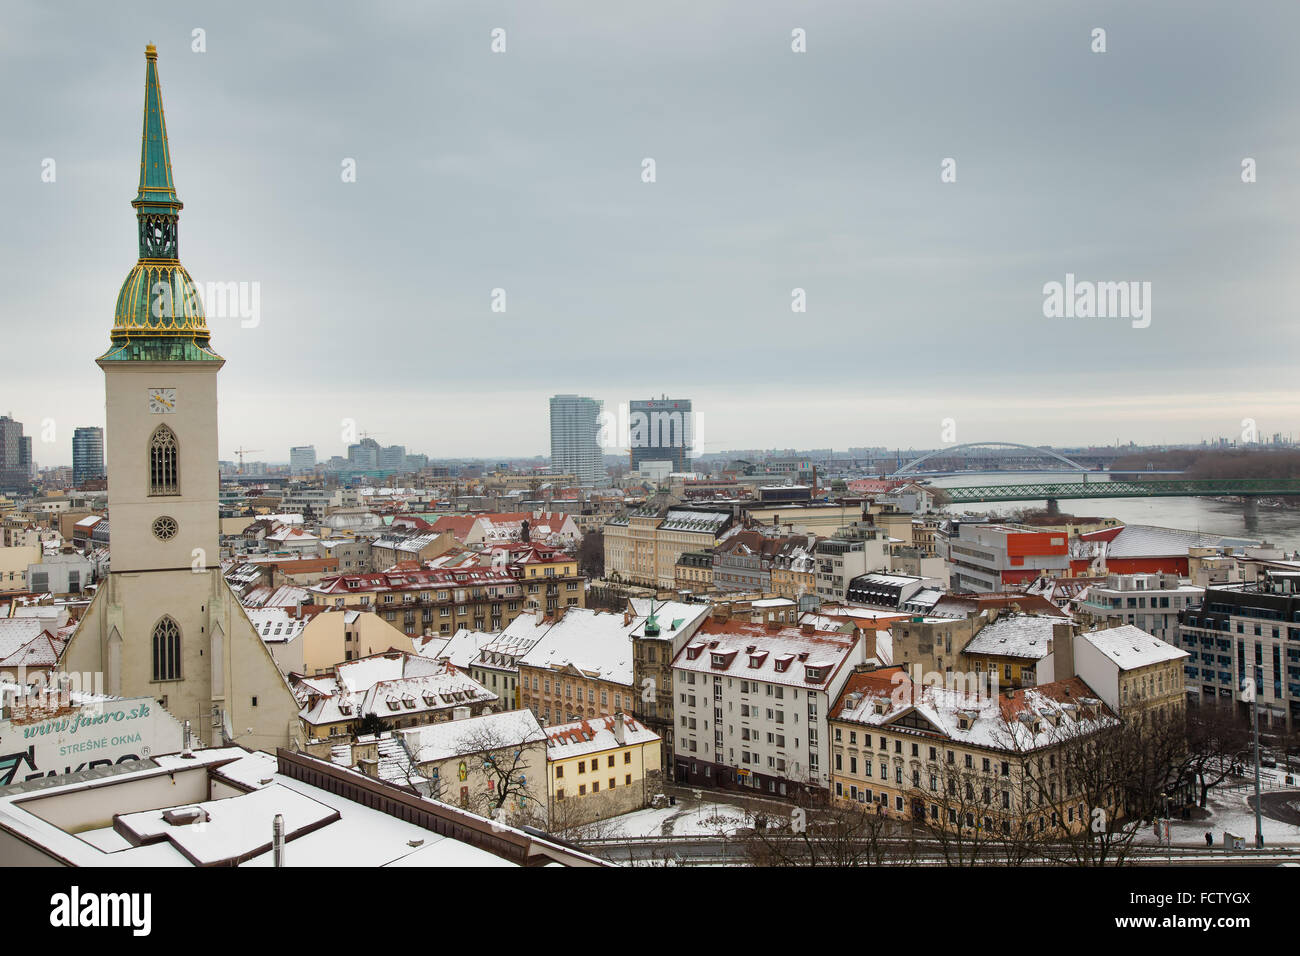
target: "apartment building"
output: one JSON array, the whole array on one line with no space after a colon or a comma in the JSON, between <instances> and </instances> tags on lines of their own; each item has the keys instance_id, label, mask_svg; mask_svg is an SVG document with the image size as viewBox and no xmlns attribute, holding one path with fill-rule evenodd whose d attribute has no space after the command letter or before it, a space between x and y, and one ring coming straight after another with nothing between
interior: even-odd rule
<instances>
[{"instance_id":1,"label":"apartment building","mask_svg":"<svg viewBox=\"0 0 1300 956\"><path fill-rule=\"evenodd\" d=\"M337 563L338 569L345 573L371 571L374 567L371 560L371 540L364 537L343 536L322 538L318 543L318 553L333 558Z\"/></svg>"},{"instance_id":2,"label":"apartment building","mask_svg":"<svg viewBox=\"0 0 1300 956\"><path fill-rule=\"evenodd\" d=\"M464 674L437 661L401 651L387 652L335 665L333 677L298 677L292 688L302 707L299 716L309 742L350 735L355 727L368 719L378 721L386 730L396 730L494 712L498 697Z\"/></svg>"},{"instance_id":3,"label":"apartment building","mask_svg":"<svg viewBox=\"0 0 1300 956\"><path fill-rule=\"evenodd\" d=\"M759 530L747 529L730 535L712 551L712 581L715 592L768 593L772 591L772 570L777 556L791 538L785 535L765 533ZM802 535L797 538L807 546L810 536Z\"/></svg>"},{"instance_id":4,"label":"apartment building","mask_svg":"<svg viewBox=\"0 0 1300 956\"><path fill-rule=\"evenodd\" d=\"M432 634L450 635L460 628L499 630L507 625L524 610L524 585L518 568L472 567L434 570L376 572L341 575L325 579L308 589L313 602L328 606L373 610L409 636Z\"/></svg>"},{"instance_id":5,"label":"apartment building","mask_svg":"<svg viewBox=\"0 0 1300 956\"><path fill-rule=\"evenodd\" d=\"M540 613L519 616L500 634L503 640L533 640L531 648L518 659L521 705L530 709L546 725L633 711L634 705L632 632L644 622L629 611L614 613L575 607L564 610L558 619L542 617Z\"/></svg>"},{"instance_id":6,"label":"apartment building","mask_svg":"<svg viewBox=\"0 0 1300 956\"><path fill-rule=\"evenodd\" d=\"M822 538L809 534L788 536L772 560L770 590L781 598L797 599L806 594L816 594L816 545Z\"/></svg>"},{"instance_id":7,"label":"apartment building","mask_svg":"<svg viewBox=\"0 0 1300 956\"><path fill-rule=\"evenodd\" d=\"M1048 682L1074 676L1082 678L1113 712L1124 718L1145 715L1171 717L1183 711L1186 703L1185 662L1191 657L1187 652L1132 625L1123 625L1081 632L1072 627L1070 635L1058 625L1053 643L1054 650L1042 668L1042 678Z\"/></svg>"},{"instance_id":8,"label":"apartment building","mask_svg":"<svg viewBox=\"0 0 1300 956\"><path fill-rule=\"evenodd\" d=\"M679 556L675 569L674 589L678 591L688 591L695 594L704 594L711 593L713 589L713 556L709 550L684 552Z\"/></svg>"},{"instance_id":9,"label":"apartment building","mask_svg":"<svg viewBox=\"0 0 1300 956\"><path fill-rule=\"evenodd\" d=\"M1071 798L1066 779L1052 779L1062 743L1115 724L1116 718L1103 701L1079 678L1003 694L975 696L942 686L915 685L899 667L853 674L835 703L830 720L833 800L843 804L875 807L877 813L936 827L978 829L985 833L1020 833L1026 827L1039 830L1077 829L1087 824L1089 808ZM1040 785L1026 786L1028 780L1049 780L1049 798L1044 801Z\"/></svg>"},{"instance_id":10,"label":"apartment building","mask_svg":"<svg viewBox=\"0 0 1300 956\"><path fill-rule=\"evenodd\" d=\"M711 605L639 599L630 599L627 611L637 619L630 633L632 645L634 702L632 708L633 715L664 740L661 752L665 772L671 772L671 758L674 735L674 721L673 660L686 644L690 641L711 612Z\"/></svg>"},{"instance_id":11,"label":"apartment building","mask_svg":"<svg viewBox=\"0 0 1300 956\"><path fill-rule=\"evenodd\" d=\"M864 662L864 642L858 634L818 630L811 624L756 623L734 619L707 621L673 661L674 718L674 770L677 781L710 786L745 788L768 795L792 796L799 792L824 792L831 785L827 723L831 707L855 666Z\"/></svg>"},{"instance_id":12,"label":"apartment building","mask_svg":"<svg viewBox=\"0 0 1300 956\"><path fill-rule=\"evenodd\" d=\"M1170 644L1178 644L1179 616L1186 607L1200 603L1205 588L1186 584L1175 574L1110 574L1103 582L1091 585L1076 606L1080 611L1101 619L1116 617Z\"/></svg>"},{"instance_id":13,"label":"apartment building","mask_svg":"<svg viewBox=\"0 0 1300 956\"><path fill-rule=\"evenodd\" d=\"M457 540L449 533L427 529L423 530L395 529L375 537L369 542L371 566L380 570L390 568L401 562L413 561L420 565L459 547Z\"/></svg>"},{"instance_id":14,"label":"apartment building","mask_svg":"<svg viewBox=\"0 0 1300 956\"><path fill-rule=\"evenodd\" d=\"M1285 727L1291 731L1300 725L1300 567L1293 570L1267 569L1256 581L1208 586L1199 604L1187 606L1180 615L1180 646L1191 655L1184 663L1188 695L1200 701L1236 702L1243 680L1254 679L1261 728Z\"/></svg>"},{"instance_id":15,"label":"apartment building","mask_svg":"<svg viewBox=\"0 0 1300 956\"><path fill-rule=\"evenodd\" d=\"M669 589L675 587L677 563L684 552L715 549L735 520L729 511L695 511L671 508L662 510L648 507L611 520L603 526L606 578L628 584Z\"/></svg>"},{"instance_id":16,"label":"apartment building","mask_svg":"<svg viewBox=\"0 0 1300 956\"><path fill-rule=\"evenodd\" d=\"M818 540L814 548L816 593L825 601L845 601L849 586L853 579L870 572L888 570L890 566L888 536L879 528L860 522L856 522L837 530L831 537Z\"/></svg>"},{"instance_id":17,"label":"apartment building","mask_svg":"<svg viewBox=\"0 0 1300 956\"><path fill-rule=\"evenodd\" d=\"M487 546L514 542L544 544L555 546L571 546L579 540L581 533L572 515L561 512L537 511L498 512L456 515L444 515L433 522L432 529L439 532L449 532L460 542L470 546Z\"/></svg>"},{"instance_id":18,"label":"apartment building","mask_svg":"<svg viewBox=\"0 0 1300 956\"><path fill-rule=\"evenodd\" d=\"M493 639L481 646L469 664L469 671L472 678L499 695L504 709L517 709L522 708L519 673L519 661L532 646L533 640L508 637L503 636L499 639Z\"/></svg>"},{"instance_id":19,"label":"apartment building","mask_svg":"<svg viewBox=\"0 0 1300 956\"><path fill-rule=\"evenodd\" d=\"M517 570L523 592L525 610L541 610L550 616L572 607L585 607L585 577L579 572L577 557L559 548L528 542L512 542L488 546L480 555L480 560L489 563L494 567L507 567Z\"/></svg>"},{"instance_id":20,"label":"apartment building","mask_svg":"<svg viewBox=\"0 0 1300 956\"><path fill-rule=\"evenodd\" d=\"M593 485L605 477L602 448L600 442L600 418L603 402L586 397L567 394L550 397L551 466L555 471L575 475L583 485Z\"/></svg>"},{"instance_id":21,"label":"apartment building","mask_svg":"<svg viewBox=\"0 0 1300 956\"><path fill-rule=\"evenodd\" d=\"M1034 686L1039 682L1038 665L1053 649L1054 627L1062 623L1062 617L1026 614L1013 611L1008 613L990 613L991 622L983 625L961 651L959 669L980 674L996 673L999 686L1017 688Z\"/></svg>"},{"instance_id":22,"label":"apartment building","mask_svg":"<svg viewBox=\"0 0 1300 956\"><path fill-rule=\"evenodd\" d=\"M659 790L662 779L661 738L637 720L622 712L610 716L587 719L546 727L546 772L552 827L564 828L640 809L646 806Z\"/></svg>"}]
</instances>

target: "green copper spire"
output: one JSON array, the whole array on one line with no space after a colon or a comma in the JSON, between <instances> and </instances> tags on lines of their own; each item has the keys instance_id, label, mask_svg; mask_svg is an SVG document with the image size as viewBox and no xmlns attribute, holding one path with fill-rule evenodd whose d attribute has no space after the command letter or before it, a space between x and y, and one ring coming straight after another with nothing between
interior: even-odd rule
<instances>
[{"instance_id":1,"label":"green copper spire","mask_svg":"<svg viewBox=\"0 0 1300 956\"><path fill-rule=\"evenodd\" d=\"M123 284L117 300L110 349L98 361L223 361L210 347L208 330L199 291L178 259L178 223L181 206L174 187L158 71L156 48L151 44L146 47L145 93L139 188L132 205L137 210L139 258Z\"/></svg>"},{"instance_id":2,"label":"green copper spire","mask_svg":"<svg viewBox=\"0 0 1300 956\"><path fill-rule=\"evenodd\" d=\"M137 197L131 204L141 212L168 215L177 215L183 204L178 200L174 186L158 72L156 48L151 44L146 47L146 78L139 189Z\"/></svg>"}]
</instances>

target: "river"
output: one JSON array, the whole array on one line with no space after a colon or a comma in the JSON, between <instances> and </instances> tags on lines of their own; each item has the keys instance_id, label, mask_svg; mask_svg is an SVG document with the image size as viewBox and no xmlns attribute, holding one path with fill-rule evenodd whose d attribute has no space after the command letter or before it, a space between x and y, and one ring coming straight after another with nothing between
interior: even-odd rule
<instances>
[{"instance_id":1,"label":"river","mask_svg":"<svg viewBox=\"0 0 1300 956\"><path fill-rule=\"evenodd\" d=\"M1061 511L1079 516L1113 517L1127 524L1143 524L1267 541L1288 551L1300 550L1300 509L1257 506L1252 509L1241 503L1232 503L1197 497L1064 499L1059 502ZM924 476L936 487L959 487L975 485L1020 484L1051 481L1068 482L1080 480L1076 473L1067 472L999 473ZM946 511L1007 515L1019 509L1044 507L1044 501L952 505ZM1088 482L1110 481L1110 475L1089 472Z\"/></svg>"}]
</instances>

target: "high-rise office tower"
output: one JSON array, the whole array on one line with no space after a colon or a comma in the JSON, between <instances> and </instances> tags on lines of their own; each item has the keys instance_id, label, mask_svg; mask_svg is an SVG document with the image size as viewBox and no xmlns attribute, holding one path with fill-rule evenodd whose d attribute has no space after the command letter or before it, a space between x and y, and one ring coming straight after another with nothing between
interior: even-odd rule
<instances>
[{"instance_id":1,"label":"high-rise office tower","mask_svg":"<svg viewBox=\"0 0 1300 956\"><path fill-rule=\"evenodd\" d=\"M632 400L629 404L629 439L632 470L638 469L645 461L671 461L675 472L691 471L691 448L693 440L692 401L688 399L670 399L666 397L656 400Z\"/></svg>"},{"instance_id":2,"label":"high-rise office tower","mask_svg":"<svg viewBox=\"0 0 1300 956\"><path fill-rule=\"evenodd\" d=\"M290 454L290 469L292 474L301 474L314 471L317 463L316 451L313 445L291 447Z\"/></svg>"},{"instance_id":3,"label":"high-rise office tower","mask_svg":"<svg viewBox=\"0 0 1300 956\"><path fill-rule=\"evenodd\" d=\"M32 483L32 471L31 438L23 436L23 425L8 416L0 416L0 492L25 492L30 490Z\"/></svg>"},{"instance_id":4,"label":"high-rise office tower","mask_svg":"<svg viewBox=\"0 0 1300 956\"><path fill-rule=\"evenodd\" d=\"M602 402L590 398L573 395L555 395L550 400L551 466L553 473L574 474L582 484L594 484L606 476L599 437Z\"/></svg>"},{"instance_id":5,"label":"high-rise office tower","mask_svg":"<svg viewBox=\"0 0 1300 956\"><path fill-rule=\"evenodd\" d=\"M78 485L87 480L105 477L104 448L104 428L96 426L76 427L73 437L73 482Z\"/></svg>"}]
</instances>

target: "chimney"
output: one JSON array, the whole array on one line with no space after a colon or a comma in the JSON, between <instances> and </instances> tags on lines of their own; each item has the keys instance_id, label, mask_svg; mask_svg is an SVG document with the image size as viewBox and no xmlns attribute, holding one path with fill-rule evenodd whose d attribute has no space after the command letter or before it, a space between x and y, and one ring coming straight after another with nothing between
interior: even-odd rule
<instances>
[{"instance_id":1,"label":"chimney","mask_svg":"<svg viewBox=\"0 0 1300 956\"><path fill-rule=\"evenodd\" d=\"M623 621L625 627L630 626L632 619L632 614L630 609L625 609L624 614L624 623Z\"/></svg>"},{"instance_id":2,"label":"chimney","mask_svg":"<svg viewBox=\"0 0 1300 956\"><path fill-rule=\"evenodd\" d=\"M801 632L805 635L810 635L814 634L815 630L814 624L810 623L803 623L801 626Z\"/></svg>"},{"instance_id":3,"label":"chimney","mask_svg":"<svg viewBox=\"0 0 1300 956\"><path fill-rule=\"evenodd\" d=\"M614 715L613 726L613 732L617 743L621 746L626 745L626 736L625 715L620 711Z\"/></svg>"},{"instance_id":4,"label":"chimney","mask_svg":"<svg viewBox=\"0 0 1300 956\"><path fill-rule=\"evenodd\" d=\"M273 866L279 868L284 866L285 838L284 815L276 813L273 822Z\"/></svg>"},{"instance_id":5,"label":"chimney","mask_svg":"<svg viewBox=\"0 0 1300 956\"><path fill-rule=\"evenodd\" d=\"M1054 658L1054 681L1066 680L1076 676L1073 649L1074 626L1069 623L1057 623L1053 625L1052 650Z\"/></svg>"}]
</instances>

